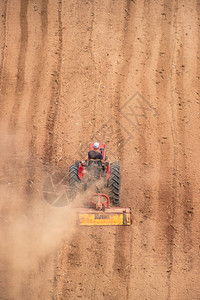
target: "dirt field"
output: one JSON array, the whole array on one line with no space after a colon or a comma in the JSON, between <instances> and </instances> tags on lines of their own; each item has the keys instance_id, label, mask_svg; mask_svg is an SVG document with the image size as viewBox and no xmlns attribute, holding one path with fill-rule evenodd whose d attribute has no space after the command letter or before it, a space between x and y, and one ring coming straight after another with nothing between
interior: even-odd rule
<instances>
[{"instance_id":1,"label":"dirt field","mask_svg":"<svg viewBox=\"0 0 200 300\"><path fill-rule=\"evenodd\" d=\"M1 216L0 242L1 246L0 299L83 299L99 300L103 299L152 300L200 300L200 185L200 67L200 0L151 0L147 1L129 0L76 1L72 0L1 0L0 5L0 136L1 158L0 162ZM102 141L106 143L108 157L110 161L119 159L121 168L121 204L132 207L134 223L131 227L77 228L72 225L73 207L55 208L48 205L42 198L42 184L48 173L56 169L67 173L70 165L76 160L86 158L89 141Z\"/></svg>"}]
</instances>

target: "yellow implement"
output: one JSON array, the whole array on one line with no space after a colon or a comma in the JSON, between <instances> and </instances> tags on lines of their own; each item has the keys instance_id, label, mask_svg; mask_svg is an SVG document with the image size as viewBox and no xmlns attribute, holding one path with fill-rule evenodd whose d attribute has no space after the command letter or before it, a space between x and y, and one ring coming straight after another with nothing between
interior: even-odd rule
<instances>
[{"instance_id":1,"label":"yellow implement","mask_svg":"<svg viewBox=\"0 0 200 300\"><path fill-rule=\"evenodd\" d=\"M78 210L78 224L82 226L108 225L111 226L111 225L118 226L123 225L127 226L132 224L131 213L131 208L129 207L124 208L116 207L110 207L110 200L108 196L104 194L98 193L97 194L93 194L89 199L88 204L89 208L83 208Z\"/></svg>"},{"instance_id":2,"label":"yellow implement","mask_svg":"<svg viewBox=\"0 0 200 300\"><path fill-rule=\"evenodd\" d=\"M79 225L89 225L87 226L96 225L113 225L117 226L124 225L131 225L131 209L129 208L109 208L111 209L106 209L106 211L105 212L101 211L96 211L93 209L86 209L81 211L80 210L78 215Z\"/></svg>"}]
</instances>

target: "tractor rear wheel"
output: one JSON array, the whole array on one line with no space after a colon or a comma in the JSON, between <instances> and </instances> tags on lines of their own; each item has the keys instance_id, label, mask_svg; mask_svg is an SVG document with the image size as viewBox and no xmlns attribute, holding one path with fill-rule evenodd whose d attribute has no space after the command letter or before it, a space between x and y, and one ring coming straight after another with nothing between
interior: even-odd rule
<instances>
[{"instance_id":1,"label":"tractor rear wheel","mask_svg":"<svg viewBox=\"0 0 200 300\"><path fill-rule=\"evenodd\" d=\"M108 183L109 189L109 196L112 204L116 206L119 206L120 204L120 166L118 160L110 165L110 174Z\"/></svg>"},{"instance_id":2,"label":"tractor rear wheel","mask_svg":"<svg viewBox=\"0 0 200 300\"><path fill-rule=\"evenodd\" d=\"M79 165L77 164L70 166L69 173L69 190L71 198L73 199L80 190L80 183L81 183L80 179L78 175L79 171Z\"/></svg>"}]
</instances>

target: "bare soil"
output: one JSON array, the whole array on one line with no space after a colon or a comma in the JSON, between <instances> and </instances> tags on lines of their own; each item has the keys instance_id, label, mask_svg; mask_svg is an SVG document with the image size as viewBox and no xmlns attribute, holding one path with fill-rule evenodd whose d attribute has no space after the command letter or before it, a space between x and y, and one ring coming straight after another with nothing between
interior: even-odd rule
<instances>
[{"instance_id":1,"label":"bare soil","mask_svg":"<svg viewBox=\"0 0 200 300\"><path fill-rule=\"evenodd\" d=\"M0 179L1 197L1 246L0 299L84 299L187 300L200 300L200 186L200 97L200 0L162 0L141 1L137 0L68 1L38 0L1 0L0 7L0 118L1 175ZM42 183L49 172L56 169L67 173L70 165L76 160L86 159L89 141L102 141L106 143L109 161L119 160L121 168L121 205L132 207L134 223L131 227L111 227L75 228L71 221L73 207L57 209L48 205L42 197Z\"/></svg>"}]
</instances>

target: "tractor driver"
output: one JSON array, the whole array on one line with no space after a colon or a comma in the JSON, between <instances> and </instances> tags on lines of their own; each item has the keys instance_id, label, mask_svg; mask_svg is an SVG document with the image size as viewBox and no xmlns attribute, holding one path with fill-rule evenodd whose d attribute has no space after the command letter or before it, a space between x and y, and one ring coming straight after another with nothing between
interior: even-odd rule
<instances>
[{"instance_id":1,"label":"tractor driver","mask_svg":"<svg viewBox=\"0 0 200 300\"><path fill-rule=\"evenodd\" d=\"M89 151L88 153L88 157L89 165L93 162L99 165L99 166L103 164L104 163L103 156L99 151L98 148L99 150L99 143L95 142L93 145L93 150Z\"/></svg>"}]
</instances>

